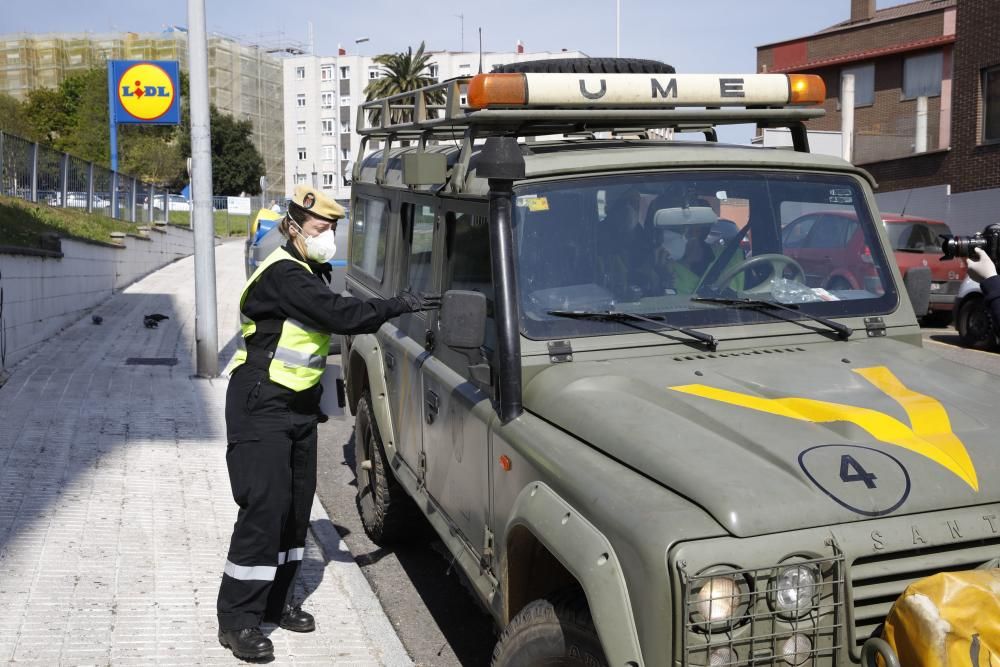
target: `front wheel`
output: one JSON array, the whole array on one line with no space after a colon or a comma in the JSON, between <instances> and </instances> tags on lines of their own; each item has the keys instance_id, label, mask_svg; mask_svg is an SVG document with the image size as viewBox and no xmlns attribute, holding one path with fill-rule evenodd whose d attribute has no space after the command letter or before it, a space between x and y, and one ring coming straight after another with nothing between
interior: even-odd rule
<instances>
[{"instance_id":1,"label":"front wheel","mask_svg":"<svg viewBox=\"0 0 1000 667\"><path fill-rule=\"evenodd\" d=\"M956 318L956 326L962 345L966 347L983 350L991 349L995 342L995 335L983 298L971 298L962 304Z\"/></svg>"},{"instance_id":2,"label":"front wheel","mask_svg":"<svg viewBox=\"0 0 1000 667\"><path fill-rule=\"evenodd\" d=\"M363 527L372 541L380 546L407 541L419 533L422 526L422 517L418 508L392 474L371 405L371 396L366 389L358 403L354 435L356 458L357 495L356 501Z\"/></svg>"},{"instance_id":3,"label":"front wheel","mask_svg":"<svg viewBox=\"0 0 1000 667\"><path fill-rule=\"evenodd\" d=\"M538 665L568 667L609 667L592 619L585 596L576 591L533 601L526 606L515 616L504 630L494 650L491 663L492 667L517 667L529 665Z\"/></svg>"}]
</instances>

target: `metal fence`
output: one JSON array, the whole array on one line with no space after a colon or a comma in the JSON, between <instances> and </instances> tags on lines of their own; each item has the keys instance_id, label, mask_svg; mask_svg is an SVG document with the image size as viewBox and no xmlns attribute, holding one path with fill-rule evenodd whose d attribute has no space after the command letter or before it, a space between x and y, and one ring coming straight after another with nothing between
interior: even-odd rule
<instances>
[{"instance_id":1,"label":"metal fence","mask_svg":"<svg viewBox=\"0 0 1000 667\"><path fill-rule=\"evenodd\" d=\"M9 133L0 132L0 194L56 207L80 210L139 224L162 222L191 226L191 202L178 193L172 193L128 175L114 172L102 166ZM253 216L263 205L263 197L236 198L212 196L215 233L228 236L246 234Z\"/></svg>"}]
</instances>

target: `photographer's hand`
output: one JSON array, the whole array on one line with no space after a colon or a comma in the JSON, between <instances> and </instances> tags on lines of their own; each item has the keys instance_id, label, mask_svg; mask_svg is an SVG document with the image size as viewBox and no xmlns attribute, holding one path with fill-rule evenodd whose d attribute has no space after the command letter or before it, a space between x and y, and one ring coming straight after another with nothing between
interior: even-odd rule
<instances>
[{"instance_id":1,"label":"photographer's hand","mask_svg":"<svg viewBox=\"0 0 1000 667\"><path fill-rule=\"evenodd\" d=\"M997 275L997 270L996 266L989 256L979 248L973 248L974 257L970 256L967 262L970 277L977 282L985 280Z\"/></svg>"}]
</instances>

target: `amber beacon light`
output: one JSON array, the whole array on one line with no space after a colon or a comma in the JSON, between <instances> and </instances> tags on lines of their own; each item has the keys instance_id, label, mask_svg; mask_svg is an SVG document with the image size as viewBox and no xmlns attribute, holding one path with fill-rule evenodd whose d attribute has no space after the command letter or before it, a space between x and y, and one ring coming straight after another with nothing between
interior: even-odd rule
<instances>
[{"instance_id":1,"label":"amber beacon light","mask_svg":"<svg viewBox=\"0 0 1000 667\"><path fill-rule=\"evenodd\" d=\"M826 97L826 90L824 81L820 76L811 74L789 74L789 81L790 96L789 103L795 105L822 104Z\"/></svg>"},{"instance_id":2,"label":"amber beacon light","mask_svg":"<svg viewBox=\"0 0 1000 667\"><path fill-rule=\"evenodd\" d=\"M525 105L527 101L527 85L525 75L518 73L490 73L476 75L469 84L467 93L468 105L476 109L481 109L493 106L510 106Z\"/></svg>"}]
</instances>

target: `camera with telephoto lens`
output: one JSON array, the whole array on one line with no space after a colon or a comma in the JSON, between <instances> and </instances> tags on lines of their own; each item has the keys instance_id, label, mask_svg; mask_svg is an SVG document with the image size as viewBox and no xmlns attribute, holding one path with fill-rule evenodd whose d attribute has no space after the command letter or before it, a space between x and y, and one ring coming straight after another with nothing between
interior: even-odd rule
<instances>
[{"instance_id":1,"label":"camera with telephoto lens","mask_svg":"<svg viewBox=\"0 0 1000 667\"><path fill-rule=\"evenodd\" d=\"M962 236L944 237L942 244L943 259L964 258L976 259L973 253L973 248L980 248L996 264L1000 264L1000 224L992 224L972 236Z\"/></svg>"}]
</instances>

